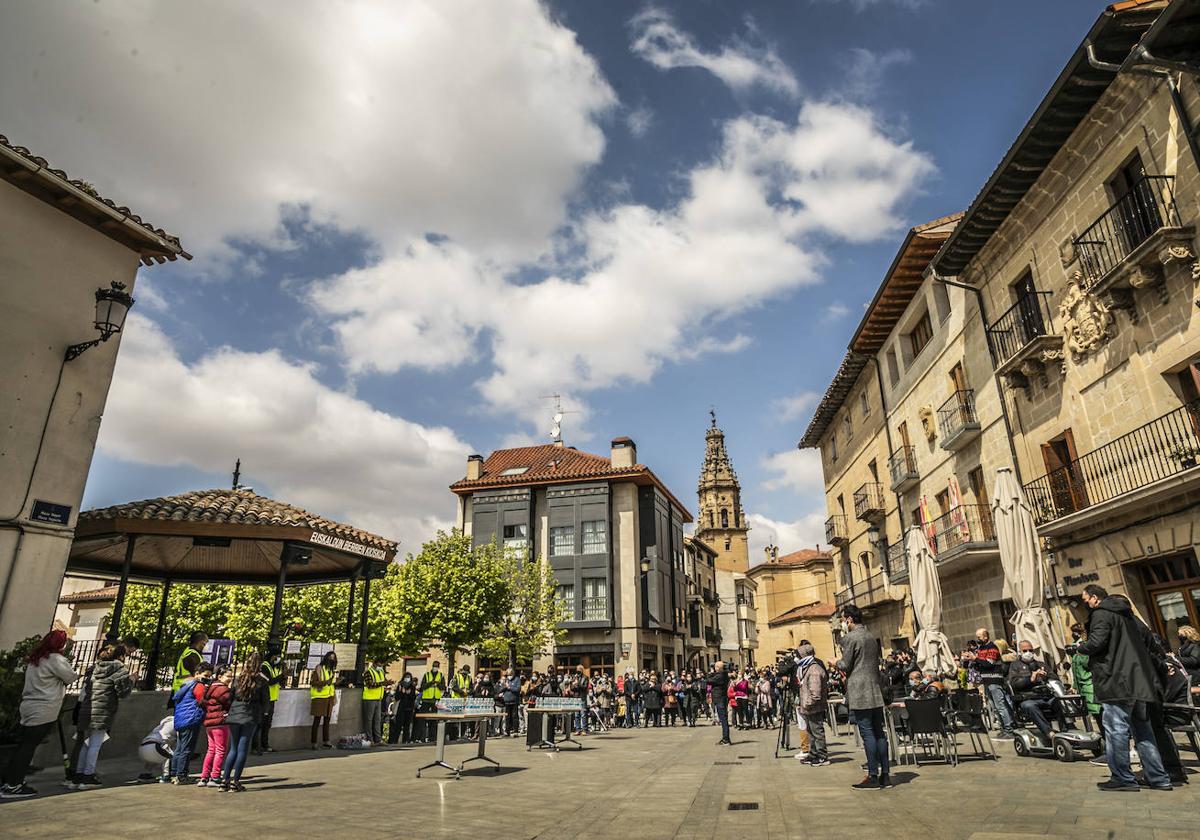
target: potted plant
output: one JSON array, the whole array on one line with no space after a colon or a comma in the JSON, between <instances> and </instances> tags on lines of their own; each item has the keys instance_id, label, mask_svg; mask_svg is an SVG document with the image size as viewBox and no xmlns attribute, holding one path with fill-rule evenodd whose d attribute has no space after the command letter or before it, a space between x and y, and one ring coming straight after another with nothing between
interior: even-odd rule
<instances>
[{"instance_id":1,"label":"potted plant","mask_svg":"<svg viewBox=\"0 0 1200 840\"><path fill-rule=\"evenodd\" d=\"M1179 463L1181 469L1188 469L1196 466L1198 455L1200 455L1200 449L1189 444L1183 444L1172 450L1171 455L1174 460Z\"/></svg>"},{"instance_id":2,"label":"potted plant","mask_svg":"<svg viewBox=\"0 0 1200 840\"><path fill-rule=\"evenodd\" d=\"M20 721L20 706L24 685L26 662L31 651L41 639L37 636L33 636L18 643L14 648L0 652L0 767L6 766L11 752L15 747Z\"/></svg>"}]
</instances>

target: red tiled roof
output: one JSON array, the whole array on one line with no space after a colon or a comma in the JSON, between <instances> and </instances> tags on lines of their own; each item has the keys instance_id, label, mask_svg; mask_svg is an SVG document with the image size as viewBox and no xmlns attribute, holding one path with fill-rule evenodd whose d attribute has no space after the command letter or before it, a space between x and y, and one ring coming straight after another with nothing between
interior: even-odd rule
<instances>
[{"instance_id":1,"label":"red tiled roof","mask_svg":"<svg viewBox=\"0 0 1200 840\"><path fill-rule=\"evenodd\" d=\"M60 596L58 600L59 604L73 604L102 602L115 600L120 586L113 585L95 589L76 592Z\"/></svg>"},{"instance_id":2,"label":"red tiled roof","mask_svg":"<svg viewBox=\"0 0 1200 840\"><path fill-rule=\"evenodd\" d=\"M657 485L672 498L685 515L685 521L692 521L690 512L666 487L648 467L638 463L630 467L613 467L609 458L550 444L495 450L483 461L481 478L471 480L464 478L450 485L450 489L457 494L466 494L476 490L505 486L521 487L561 483L578 480L630 478ZM505 471L521 468L528 468L519 474L503 475Z\"/></svg>"},{"instance_id":3,"label":"red tiled roof","mask_svg":"<svg viewBox=\"0 0 1200 840\"><path fill-rule=\"evenodd\" d=\"M833 616L837 610L834 604L823 602L815 602L809 604L797 606L769 620L769 626L805 619L817 619L826 620Z\"/></svg>"},{"instance_id":4,"label":"red tiled roof","mask_svg":"<svg viewBox=\"0 0 1200 840\"><path fill-rule=\"evenodd\" d=\"M823 551L811 549L801 549L801 550L780 556L773 560L751 566L747 573L752 574L760 570L776 569L780 567L791 567L804 565L815 560L823 560L832 561L832 555Z\"/></svg>"}]
</instances>

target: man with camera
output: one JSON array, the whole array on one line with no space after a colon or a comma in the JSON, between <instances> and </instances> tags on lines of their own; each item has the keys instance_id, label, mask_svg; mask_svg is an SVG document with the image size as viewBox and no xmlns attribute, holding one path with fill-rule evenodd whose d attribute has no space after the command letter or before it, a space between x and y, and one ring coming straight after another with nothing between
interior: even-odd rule
<instances>
[{"instance_id":1,"label":"man with camera","mask_svg":"<svg viewBox=\"0 0 1200 840\"><path fill-rule=\"evenodd\" d=\"M722 731L722 736L717 745L731 745L728 716L728 702L729 676L726 671L724 661L718 660L714 665L714 670L707 675L706 681L711 690L712 700Z\"/></svg>"}]
</instances>

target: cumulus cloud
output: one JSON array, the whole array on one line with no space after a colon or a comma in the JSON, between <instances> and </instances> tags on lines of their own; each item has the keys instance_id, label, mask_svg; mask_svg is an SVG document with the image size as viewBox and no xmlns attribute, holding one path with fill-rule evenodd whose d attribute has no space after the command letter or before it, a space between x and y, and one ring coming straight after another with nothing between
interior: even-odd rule
<instances>
[{"instance_id":1,"label":"cumulus cloud","mask_svg":"<svg viewBox=\"0 0 1200 840\"><path fill-rule=\"evenodd\" d=\"M816 405L820 398L821 394L811 391L805 391L798 394L774 400L772 404L778 422L785 423L793 421L804 416Z\"/></svg>"},{"instance_id":2,"label":"cumulus cloud","mask_svg":"<svg viewBox=\"0 0 1200 840\"><path fill-rule=\"evenodd\" d=\"M751 115L728 122L718 156L686 173L687 193L673 207L655 208L639 204L620 204L586 213L564 234L557 252L569 254L542 280L514 282L513 270L448 240L416 240L372 266L315 284L310 300L332 319L350 370L392 372L407 367L435 369L490 352L493 370L476 385L490 407L528 417L532 398L570 385L579 395L625 382L646 383L664 364L716 351L734 352L747 344L746 336L719 334L723 320L816 279L823 260L816 237L830 235L852 241L871 240L899 227L899 206L933 167L924 155L885 134L869 111L851 104L805 103L792 124Z\"/></svg>"},{"instance_id":3,"label":"cumulus cloud","mask_svg":"<svg viewBox=\"0 0 1200 840\"><path fill-rule=\"evenodd\" d=\"M7 4L0 33L0 105L7 135L95 185L99 191L177 233L198 257L219 255L227 237L282 242L281 208L306 205L316 220L362 231L388 248L434 231L484 254L507 256L537 252L564 219L564 206L586 167L598 161L606 143L598 119L617 102L615 95L571 30L555 22L538 0L478 3L467 0L410 0L404 2L296 0L286 6L221 0L197 4L162 0L78 4L69 0Z\"/></svg>"},{"instance_id":4,"label":"cumulus cloud","mask_svg":"<svg viewBox=\"0 0 1200 840\"><path fill-rule=\"evenodd\" d=\"M433 530L453 525L454 505L446 487L465 473L465 459L472 449L449 429L420 425L377 410L365 402L321 384L313 365L287 360L278 351L246 352L226 347L216 349L190 364L182 361L168 337L150 320L132 313L128 320L99 439L100 449L120 459L146 464L187 465L207 471L243 456L245 473L251 480L266 483L275 497L402 542L402 550L416 550Z\"/></svg>"},{"instance_id":5,"label":"cumulus cloud","mask_svg":"<svg viewBox=\"0 0 1200 840\"><path fill-rule=\"evenodd\" d=\"M774 475L763 482L763 488L768 491L787 490L802 496L823 497L824 482L820 457L817 450L809 449L790 449L782 452L774 453L762 459L761 465L765 471Z\"/></svg>"},{"instance_id":6,"label":"cumulus cloud","mask_svg":"<svg viewBox=\"0 0 1200 840\"><path fill-rule=\"evenodd\" d=\"M826 307L824 311L824 316L823 320L830 322L842 319L850 313L850 308L840 302L834 302Z\"/></svg>"},{"instance_id":7,"label":"cumulus cloud","mask_svg":"<svg viewBox=\"0 0 1200 840\"><path fill-rule=\"evenodd\" d=\"M660 9L650 8L634 17L630 23L633 38L631 48L635 54L663 70L685 67L701 68L710 72L738 92L759 86L792 96L799 94L799 84L791 71L773 50L741 41L722 46L716 51L706 51L697 45L691 35L679 29L670 13Z\"/></svg>"},{"instance_id":8,"label":"cumulus cloud","mask_svg":"<svg viewBox=\"0 0 1200 840\"><path fill-rule=\"evenodd\" d=\"M751 564L757 564L765 557L764 550L769 544L779 548L780 555L807 548L814 548L824 543L824 522L825 516L823 512L814 511L793 521L778 521L757 513L747 514L747 520L751 529L748 536L748 547Z\"/></svg>"}]
</instances>

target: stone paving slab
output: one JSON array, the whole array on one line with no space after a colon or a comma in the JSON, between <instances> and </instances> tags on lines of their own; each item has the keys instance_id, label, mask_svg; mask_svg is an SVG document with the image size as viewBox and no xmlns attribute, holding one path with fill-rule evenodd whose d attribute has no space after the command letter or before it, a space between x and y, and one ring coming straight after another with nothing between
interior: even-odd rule
<instances>
[{"instance_id":1,"label":"stone paving slab","mask_svg":"<svg viewBox=\"0 0 1200 840\"><path fill-rule=\"evenodd\" d=\"M1085 762L1066 765L1050 759L1020 759L1002 746L999 760L964 761L957 767L934 763L894 768L897 787L887 791L854 791L848 786L861 778L860 757L849 737L831 740L832 765L813 769L788 758L774 759L775 732L737 732L734 747L717 747L715 727L647 729L585 738L583 751L527 752L521 740L493 739L487 750L503 764L500 773L474 763L459 781L437 768L416 779L415 768L431 760L432 747L423 746L340 753L290 752L252 760L246 772L247 793L228 795L212 789L119 783L141 769L135 764L111 760L100 765L108 788L69 793L58 785L62 771L47 770L30 781L49 795L33 800L0 803L0 838L168 838L180 836L177 818L192 808L211 812L219 835L265 838L359 834L373 838L487 837L628 840L667 838L802 838L1011 840L1034 837L1170 840L1200 837L1200 783L1168 793L1100 793L1094 786L1107 772ZM447 759L455 763L474 754L474 744L449 746ZM731 802L757 803L757 810L728 810Z\"/></svg>"}]
</instances>

